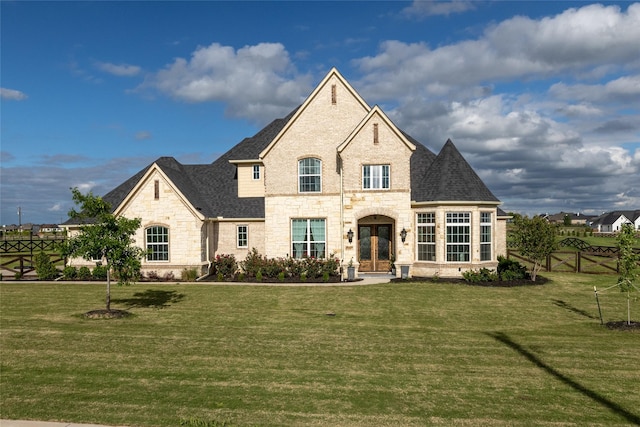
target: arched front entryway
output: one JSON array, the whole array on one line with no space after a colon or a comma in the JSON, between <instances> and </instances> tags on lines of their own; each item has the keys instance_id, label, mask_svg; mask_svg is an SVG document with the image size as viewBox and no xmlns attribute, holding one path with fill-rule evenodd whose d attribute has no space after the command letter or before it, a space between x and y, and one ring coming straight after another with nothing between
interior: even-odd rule
<instances>
[{"instance_id":1,"label":"arched front entryway","mask_svg":"<svg viewBox=\"0 0 640 427\"><path fill-rule=\"evenodd\" d=\"M357 245L359 264L359 271L364 272L387 272L391 270L392 257L395 252L394 232L395 222L392 218L381 215L372 215L359 219L358 226Z\"/></svg>"}]
</instances>

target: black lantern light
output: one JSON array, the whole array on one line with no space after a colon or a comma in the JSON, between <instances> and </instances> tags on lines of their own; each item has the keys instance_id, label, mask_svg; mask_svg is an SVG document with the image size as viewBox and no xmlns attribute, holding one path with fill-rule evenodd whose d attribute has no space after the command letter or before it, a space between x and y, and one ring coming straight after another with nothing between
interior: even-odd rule
<instances>
[{"instance_id":1,"label":"black lantern light","mask_svg":"<svg viewBox=\"0 0 640 427\"><path fill-rule=\"evenodd\" d=\"M403 243L405 242L407 234L407 232L404 227L400 233L401 239Z\"/></svg>"},{"instance_id":2,"label":"black lantern light","mask_svg":"<svg viewBox=\"0 0 640 427\"><path fill-rule=\"evenodd\" d=\"M351 230L353 229L349 229L349 232L348 230L347 235L349 243L352 243L353 238L354 234L355 233Z\"/></svg>"}]
</instances>

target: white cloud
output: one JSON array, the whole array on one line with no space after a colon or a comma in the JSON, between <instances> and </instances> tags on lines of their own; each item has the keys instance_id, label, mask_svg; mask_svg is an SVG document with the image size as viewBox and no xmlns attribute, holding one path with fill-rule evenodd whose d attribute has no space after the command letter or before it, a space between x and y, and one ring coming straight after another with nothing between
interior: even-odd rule
<instances>
[{"instance_id":1,"label":"white cloud","mask_svg":"<svg viewBox=\"0 0 640 427\"><path fill-rule=\"evenodd\" d=\"M141 67L133 65L125 64L116 64L105 62L96 62L96 67L102 71L113 75L120 76L133 76L138 75L141 71Z\"/></svg>"},{"instance_id":2,"label":"white cloud","mask_svg":"<svg viewBox=\"0 0 640 427\"><path fill-rule=\"evenodd\" d=\"M190 59L179 58L147 79L137 90L152 88L172 97L187 102L225 102L227 106L227 113L235 117L243 117L261 123L286 114L303 100L311 89L311 77L297 74L283 45L278 43L262 43L252 46L246 46L236 50L232 47L214 43L209 46L197 48L192 54Z\"/></svg>"},{"instance_id":3,"label":"white cloud","mask_svg":"<svg viewBox=\"0 0 640 427\"><path fill-rule=\"evenodd\" d=\"M637 46L640 39L640 3L630 5L625 13L617 6L590 5L577 9L570 9L559 15L538 20L520 16L506 20L486 30L482 37L432 49L425 43L408 43L392 40L381 43L379 53L352 61L366 76L362 82L367 92L379 94L386 99L394 99L400 94L407 93L407 87L423 87L426 93L441 95L444 88L452 91L481 84L487 81L550 77L589 71L598 68L600 73L640 67L640 59Z\"/></svg>"},{"instance_id":4,"label":"white cloud","mask_svg":"<svg viewBox=\"0 0 640 427\"><path fill-rule=\"evenodd\" d=\"M25 100L29 97L24 93L22 92L17 90L4 88L0 88L0 98L2 99L20 101Z\"/></svg>"},{"instance_id":5,"label":"white cloud","mask_svg":"<svg viewBox=\"0 0 640 427\"><path fill-rule=\"evenodd\" d=\"M460 13L475 9L475 5L471 1L457 0L450 1L418 0L414 0L410 6L402 10L402 14L407 17L419 19L431 16L443 15L446 16L456 13Z\"/></svg>"}]
</instances>

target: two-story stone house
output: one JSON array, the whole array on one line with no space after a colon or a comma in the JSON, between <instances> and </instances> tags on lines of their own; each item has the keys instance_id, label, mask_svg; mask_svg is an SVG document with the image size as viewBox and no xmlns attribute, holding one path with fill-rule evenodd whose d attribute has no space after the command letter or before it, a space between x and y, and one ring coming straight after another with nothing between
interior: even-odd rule
<instances>
[{"instance_id":1,"label":"two-story stone house","mask_svg":"<svg viewBox=\"0 0 640 427\"><path fill-rule=\"evenodd\" d=\"M143 262L143 271L172 272L178 277L182 269L196 267L204 273L209 262L216 254L233 254L241 261L252 248L269 257L338 257L345 268L351 261L361 272L388 272L392 261L413 276L459 276L463 270L497 266L497 256L506 253L506 216L498 207L500 202L489 190L451 142L447 140L438 156L395 126L378 106L370 107L336 69L332 69L303 103L285 118L275 120L251 138L246 138L210 165L184 165L170 157L162 157L104 196L118 215L143 219L136 241L151 252Z\"/></svg>"}]
</instances>

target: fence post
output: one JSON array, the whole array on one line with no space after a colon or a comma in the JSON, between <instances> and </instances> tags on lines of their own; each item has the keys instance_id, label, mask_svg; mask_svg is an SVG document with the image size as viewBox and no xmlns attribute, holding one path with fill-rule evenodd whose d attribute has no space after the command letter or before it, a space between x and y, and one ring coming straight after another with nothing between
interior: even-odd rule
<instances>
[{"instance_id":1,"label":"fence post","mask_svg":"<svg viewBox=\"0 0 640 427\"><path fill-rule=\"evenodd\" d=\"M581 271L581 264L582 252L578 251L580 252L577 252L576 269L576 273L580 273Z\"/></svg>"}]
</instances>

